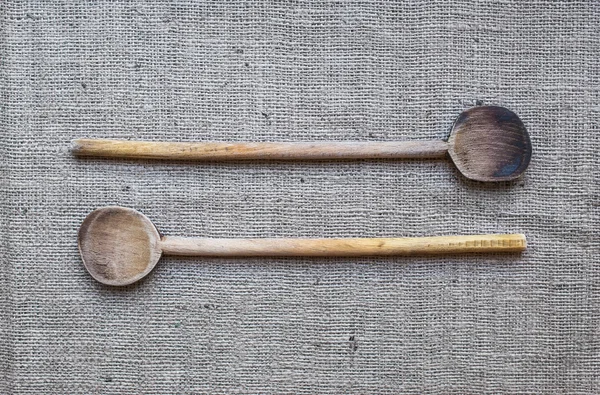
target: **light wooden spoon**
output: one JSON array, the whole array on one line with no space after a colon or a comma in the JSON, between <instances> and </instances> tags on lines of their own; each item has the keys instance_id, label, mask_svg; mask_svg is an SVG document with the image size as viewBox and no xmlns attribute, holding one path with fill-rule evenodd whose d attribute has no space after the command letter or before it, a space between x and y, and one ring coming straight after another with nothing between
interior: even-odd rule
<instances>
[{"instance_id":1,"label":"light wooden spoon","mask_svg":"<svg viewBox=\"0 0 600 395\"><path fill-rule=\"evenodd\" d=\"M87 156L183 160L245 160L250 159L273 160L319 160L373 158L442 158L448 153L460 172L469 179L480 181L506 181L518 178L526 169L530 161L532 151L530 139L525 127L517 115L504 107L481 106L464 111L455 121L448 141L358 142L258 142L254 143L200 142L160 142L90 139L73 139L71 151L76 156Z\"/></svg>"},{"instance_id":2,"label":"light wooden spoon","mask_svg":"<svg viewBox=\"0 0 600 395\"><path fill-rule=\"evenodd\" d=\"M161 236L150 220L138 211L128 208L111 206L98 209L89 214L83 222L79 231L78 240L79 248L84 265L93 278L106 285L121 286L131 284L145 277L154 267L163 253L170 255L231 257L240 256L313 256L317 257L334 256L415 255L478 252L512 252L523 251L526 247L525 235L519 234L454 236L407 238L357 238L335 239L290 239L282 238L248 239L186 238Z\"/></svg>"}]
</instances>

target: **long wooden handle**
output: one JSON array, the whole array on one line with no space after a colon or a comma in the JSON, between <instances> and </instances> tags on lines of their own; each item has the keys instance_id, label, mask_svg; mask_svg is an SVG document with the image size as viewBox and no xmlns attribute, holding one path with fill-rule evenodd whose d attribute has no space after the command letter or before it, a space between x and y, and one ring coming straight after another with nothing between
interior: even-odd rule
<instances>
[{"instance_id":1,"label":"long wooden handle","mask_svg":"<svg viewBox=\"0 0 600 395\"><path fill-rule=\"evenodd\" d=\"M244 160L248 159L275 160L313 160L336 159L381 158L437 158L444 157L448 149L448 143L444 141L369 142L258 142L254 143L204 142L160 142L90 139L78 139L72 141L71 153L78 156L90 156L180 160Z\"/></svg>"},{"instance_id":2,"label":"long wooden handle","mask_svg":"<svg viewBox=\"0 0 600 395\"><path fill-rule=\"evenodd\" d=\"M224 257L243 256L362 256L385 255L408 255L480 252L514 252L523 251L526 247L526 237L521 234L502 234L494 235L447 236L410 238L358 238L336 239L224 239L163 237L160 242L163 253L170 255L199 256L220 256Z\"/></svg>"}]
</instances>

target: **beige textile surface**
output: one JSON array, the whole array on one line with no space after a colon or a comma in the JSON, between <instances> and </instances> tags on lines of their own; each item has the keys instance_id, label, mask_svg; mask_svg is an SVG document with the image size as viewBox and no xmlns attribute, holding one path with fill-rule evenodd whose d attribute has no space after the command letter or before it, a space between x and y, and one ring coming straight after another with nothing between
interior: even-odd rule
<instances>
[{"instance_id":1,"label":"beige textile surface","mask_svg":"<svg viewBox=\"0 0 600 395\"><path fill-rule=\"evenodd\" d=\"M596 1L265 1L3 1L0 5L0 170L0 336L0 394L387 393L600 393L600 350L599 173L600 127L600 4ZM76 244L78 226L91 209L113 204L136 208L150 217L165 235L221 237L271 237L408 236L519 232L527 234L531 247L522 255L355 259L209 259L165 258L145 282L119 290L99 285L83 270ZM503 105L517 112L529 129L534 147L533 162L522 181L489 186L463 179L447 161L397 161L177 163L73 158L67 150L72 137L95 137L178 141L283 140L383 141L446 138L453 119L464 109L477 104Z\"/></svg>"}]
</instances>

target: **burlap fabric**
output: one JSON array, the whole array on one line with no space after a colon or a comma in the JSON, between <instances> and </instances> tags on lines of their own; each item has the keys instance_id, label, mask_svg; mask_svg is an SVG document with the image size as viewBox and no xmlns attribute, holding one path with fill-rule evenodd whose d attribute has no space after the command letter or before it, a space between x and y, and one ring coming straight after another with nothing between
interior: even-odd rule
<instances>
[{"instance_id":1,"label":"burlap fabric","mask_svg":"<svg viewBox=\"0 0 600 395\"><path fill-rule=\"evenodd\" d=\"M2 1L0 42L1 138L0 394L401 393L600 393L599 131L600 117L600 5L594 1L266 2L124 1L72 2ZM92 209L115 203L147 213L165 235L249 237L407 236L523 232L531 245L523 255L358 259L164 259L146 281L121 290L98 285L84 270L76 246L77 227ZM474 104L499 104L516 111L528 127L534 147L532 165L519 182L490 185L467 181L446 161L398 161L178 163L74 159L68 152L70 139L83 136L175 141L214 140L289 141L340 140L377 141L445 138L456 115Z\"/></svg>"}]
</instances>

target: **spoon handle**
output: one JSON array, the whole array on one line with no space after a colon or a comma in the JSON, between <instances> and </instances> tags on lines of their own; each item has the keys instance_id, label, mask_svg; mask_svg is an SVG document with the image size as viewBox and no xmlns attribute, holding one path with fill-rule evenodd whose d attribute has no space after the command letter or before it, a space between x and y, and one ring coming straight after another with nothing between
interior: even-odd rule
<instances>
[{"instance_id":1,"label":"spoon handle","mask_svg":"<svg viewBox=\"0 0 600 395\"><path fill-rule=\"evenodd\" d=\"M90 156L155 159L188 160L245 160L249 159L272 160L314 160L337 159L383 158L440 158L445 156L448 149L448 143L444 141L367 142L222 142L157 142L95 139L77 139L72 141L71 152L77 156Z\"/></svg>"},{"instance_id":2,"label":"spoon handle","mask_svg":"<svg viewBox=\"0 0 600 395\"><path fill-rule=\"evenodd\" d=\"M190 256L220 256L224 257L243 256L355 256L446 254L473 252L516 252L526 250L526 237L522 234L501 234L493 235L448 236L408 238L357 238L335 239L289 239L283 238L261 239L234 239L162 237L160 244L163 254Z\"/></svg>"}]
</instances>

